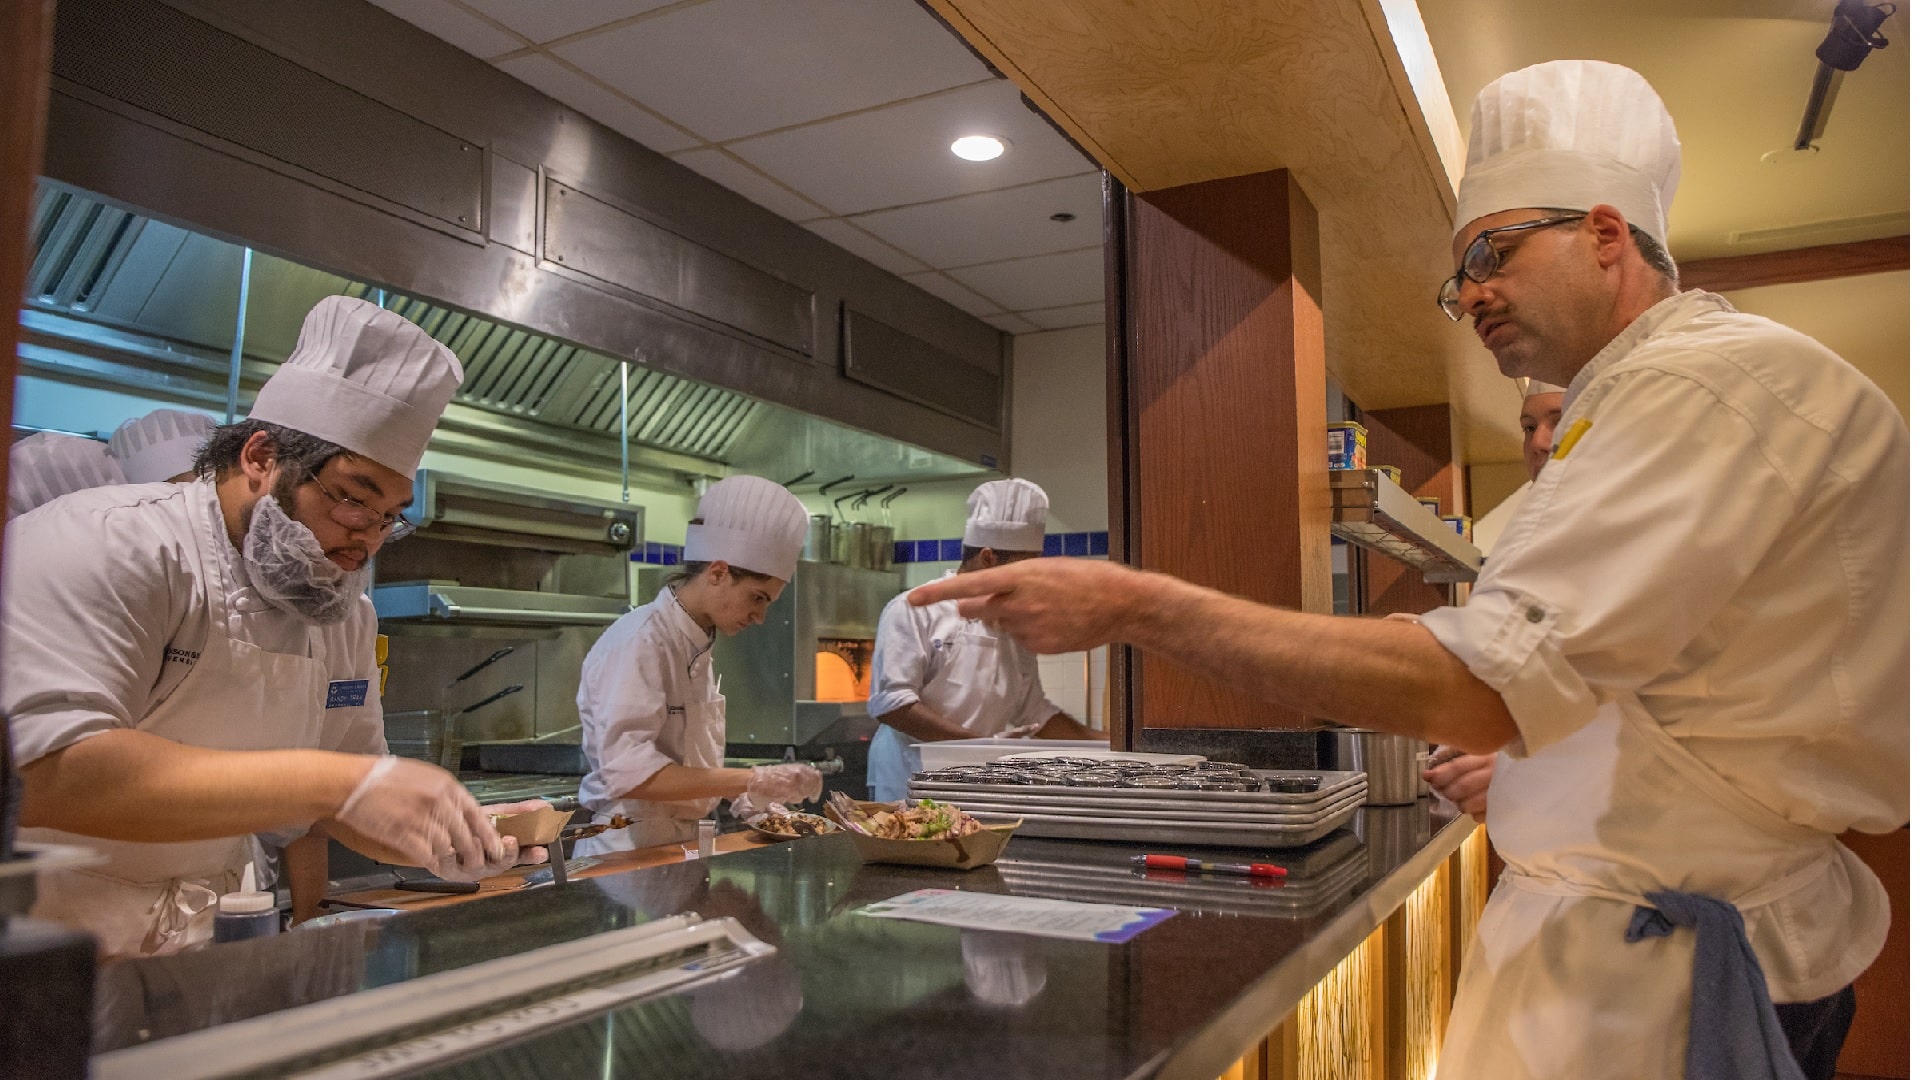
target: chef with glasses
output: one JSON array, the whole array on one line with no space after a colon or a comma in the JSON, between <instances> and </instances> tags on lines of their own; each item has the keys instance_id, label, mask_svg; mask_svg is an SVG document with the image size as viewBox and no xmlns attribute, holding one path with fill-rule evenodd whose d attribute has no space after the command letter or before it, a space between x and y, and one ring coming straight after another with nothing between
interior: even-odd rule
<instances>
[{"instance_id":1,"label":"chef with glasses","mask_svg":"<svg viewBox=\"0 0 1920 1080\"><path fill-rule=\"evenodd\" d=\"M1897 407L1858 370L1812 339L1680 284L1665 245L1668 211L1679 181L1679 140L1663 101L1637 72L1597 61L1553 61L1502 76L1478 95L1454 224L1456 271L1439 292L1445 314L1470 324L1503 373L1567 387L1552 449L1533 490L1486 559L1469 600L1404 622L1287 612L1116 564L1041 559L921 586L914 603L959 600L961 614L992 619L1031 648L1054 653L1120 640L1310 715L1511 757L1487 796L1487 827L1507 866L1465 955L1437 1073L1440 1080L1596 1080L1724 1076L1829 1079L1853 1016L1852 982L1879 953L1891 922L1887 891L1838 834L1896 830L1908 819L1908 431Z\"/></svg>"},{"instance_id":2,"label":"chef with glasses","mask_svg":"<svg viewBox=\"0 0 1920 1080\"><path fill-rule=\"evenodd\" d=\"M93 933L109 955L174 952L209 937L215 900L237 886L255 833L299 834L319 821L334 838L379 861L427 867L444 877L474 880L512 867L520 854L452 775L429 764L387 756L374 655L375 616L366 594L372 556L409 529L398 515L410 502L413 472L463 373L452 352L407 320L363 301L335 295L308 313L293 352L262 387L247 420L215 429L198 453L194 483L111 486L74 493L9 523L0 622L0 713L7 717L23 784L21 840L92 847L107 855L105 864L43 877L33 913Z\"/></svg>"}]
</instances>

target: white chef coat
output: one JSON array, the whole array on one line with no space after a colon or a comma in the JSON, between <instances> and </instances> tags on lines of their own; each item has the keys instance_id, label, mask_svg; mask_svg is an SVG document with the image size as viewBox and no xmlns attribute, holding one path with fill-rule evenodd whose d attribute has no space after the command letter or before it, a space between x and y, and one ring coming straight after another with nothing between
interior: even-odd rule
<instances>
[{"instance_id":1,"label":"white chef coat","mask_svg":"<svg viewBox=\"0 0 1920 1080\"><path fill-rule=\"evenodd\" d=\"M233 749L306 748L365 754L386 751L373 646L377 620L366 599L343 622L321 628L273 607L257 595L225 530L213 484L198 483L131 485L81 491L22 516L8 525L4 602L0 608L0 713L9 716L20 761L30 762L102 732L122 728L146 730L184 743ZM30 828L22 839L90 845L109 853L108 865L44 887L35 913L75 923L100 935L109 952L172 951L207 936L212 898L233 885L251 850L248 841L145 844L105 841ZM114 906L138 903L137 888L167 897L160 920L139 932Z\"/></svg>"},{"instance_id":2,"label":"white chef coat","mask_svg":"<svg viewBox=\"0 0 1920 1080\"><path fill-rule=\"evenodd\" d=\"M1520 731L1488 794L1489 836L1509 863L1468 958L1442 1058L1441 1077L1677 1077L1686 1040L1692 936L1624 943L1633 908L1650 889L1707 893L1738 906L1775 1001L1806 1001L1841 990L1875 958L1888 928L1888 899L1875 877L1834 838L1847 828L1884 833L1906 821L1908 800L1908 435L1896 409L1866 378L1816 341L1692 291L1652 307L1589 362L1568 389L1555 453L1486 562L1468 603L1421 616L1438 640L1502 696Z\"/></svg>"},{"instance_id":3,"label":"white chef coat","mask_svg":"<svg viewBox=\"0 0 1920 1080\"><path fill-rule=\"evenodd\" d=\"M1046 698L1035 655L1004 634L960 615L955 599L915 608L903 593L886 604L879 621L872 661L868 714L876 719L920 701L946 719L978 736L990 736L1007 728L1043 723L1063 710ZM911 773L909 749L916 741L883 722L869 746L868 781L877 800L904 799Z\"/></svg>"},{"instance_id":4,"label":"white chef coat","mask_svg":"<svg viewBox=\"0 0 1920 1080\"><path fill-rule=\"evenodd\" d=\"M620 617L595 644L584 662L576 703L582 724L582 745L590 768L580 787L580 800L601 822L619 814L636 824L581 841L576 853L595 854L690 840L696 835L696 821L714 813L717 798L667 802L621 798L670 764L716 769L724 763L725 703L711 669L712 633L702 629L668 589L664 587L652 602Z\"/></svg>"}]
</instances>

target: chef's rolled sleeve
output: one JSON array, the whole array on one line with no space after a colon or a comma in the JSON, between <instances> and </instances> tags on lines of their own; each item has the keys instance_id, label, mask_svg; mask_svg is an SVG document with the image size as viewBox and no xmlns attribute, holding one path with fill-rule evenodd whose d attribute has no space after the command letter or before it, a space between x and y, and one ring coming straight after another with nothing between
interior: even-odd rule
<instances>
[{"instance_id":1,"label":"chef's rolled sleeve","mask_svg":"<svg viewBox=\"0 0 1920 1080\"><path fill-rule=\"evenodd\" d=\"M1557 742L1593 719L1601 703L1621 694L1641 692L1671 671L1682 649L1694 648L1710 624L1732 629L1744 615L1727 604L1778 536L1809 479L1790 473L1797 440L1819 436L1811 431L1759 430L1740 399L1711 389L1687 371L1683 356L1674 369L1636 368L1596 380L1577 394L1557 431L1562 449L1543 471L1526 504L1504 532L1465 606L1428 612L1420 620L1472 673L1503 697L1520 735L1509 751L1519 757Z\"/></svg>"},{"instance_id":2,"label":"chef's rolled sleeve","mask_svg":"<svg viewBox=\"0 0 1920 1080\"><path fill-rule=\"evenodd\" d=\"M931 644L925 637L925 629L903 594L888 603L883 610L877 629L870 676L870 692L867 708L869 716L877 720L900 709L919 703L928 667Z\"/></svg>"}]
</instances>

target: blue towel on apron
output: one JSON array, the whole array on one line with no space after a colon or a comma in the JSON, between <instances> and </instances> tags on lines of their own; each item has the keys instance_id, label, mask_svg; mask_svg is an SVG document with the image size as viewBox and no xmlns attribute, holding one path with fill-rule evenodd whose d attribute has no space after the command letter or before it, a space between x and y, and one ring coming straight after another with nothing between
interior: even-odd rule
<instances>
[{"instance_id":1,"label":"blue towel on apron","mask_svg":"<svg viewBox=\"0 0 1920 1080\"><path fill-rule=\"evenodd\" d=\"M1676 926L1692 928L1696 935L1685 1080L1806 1080L1803 1071L1790 1050L1756 956L1746 936L1743 918L1733 904L1698 894L1664 891L1645 895L1652 907L1636 908L1625 937L1630 944L1648 937L1668 937Z\"/></svg>"}]
</instances>

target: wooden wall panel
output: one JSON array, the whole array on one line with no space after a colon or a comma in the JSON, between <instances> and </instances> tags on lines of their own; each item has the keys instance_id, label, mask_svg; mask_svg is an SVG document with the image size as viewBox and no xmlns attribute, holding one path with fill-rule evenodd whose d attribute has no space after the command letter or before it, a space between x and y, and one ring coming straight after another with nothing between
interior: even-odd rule
<instances>
[{"instance_id":1,"label":"wooden wall panel","mask_svg":"<svg viewBox=\"0 0 1920 1080\"><path fill-rule=\"evenodd\" d=\"M52 45L53 0L15 0L0 7L0 297L5 297L8 313L0 328L0 415L11 421L19 326L17 311L24 290L28 261L27 233L33 195L41 165ZM7 482L5 458L0 457L0 491Z\"/></svg>"},{"instance_id":2,"label":"wooden wall panel","mask_svg":"<svg viewBox=\"0 0 1920 1080\"><path fill-rule=\"evenodd\" d=\"M1452 455L1452 419L1450 407L1444 404L1364 412L1360 420L1368 430L1368 465L1390 465L1401 469L1401 486L1417 497L1440 498L1443 514L1463 513L1463 474ZM1418 572L1384 556L1365 551L1366 614L1381 615L1394 612L1422 613L1449 603L1450 586L1425 584Z\"/></svg>"},{"instance_id":3,"label":"wooden wall panel","mask_svg":"<svg viewBox=\"0 0 1920 1080\"><path fill-rule=\"evenodd\" d=\"M1906 1078L1910 1076L1910 859L1912 835L1909 827L1878 836L1851 832L1841 838L1874 871L1888 891L1893 915L1886 943L1879 957L1856 981L1856 1015L1838 1064L1840 1073L1867 1077Z\"/></svg>"},{"instance_id":4,"label":"wooden wall panel","mask_svg":"<svg viewBox=\"0 0 1920 1080\"><path fill-rule=\"evenodd\" d=\"M1130 562L1264 602L1320 612L1331 611L1330 512L1323 446L1325 374L1316 213L1291 175L1270 172L1128 196L1124 264L1113 270L1125 292L1115 340L1120 344L1116 440L1126 490L1111 511L1120 554ZM1300 718L1149 656L1132 658L1133 726L1243 729L1297 725Z\"/></svg>"}]
</instances>

